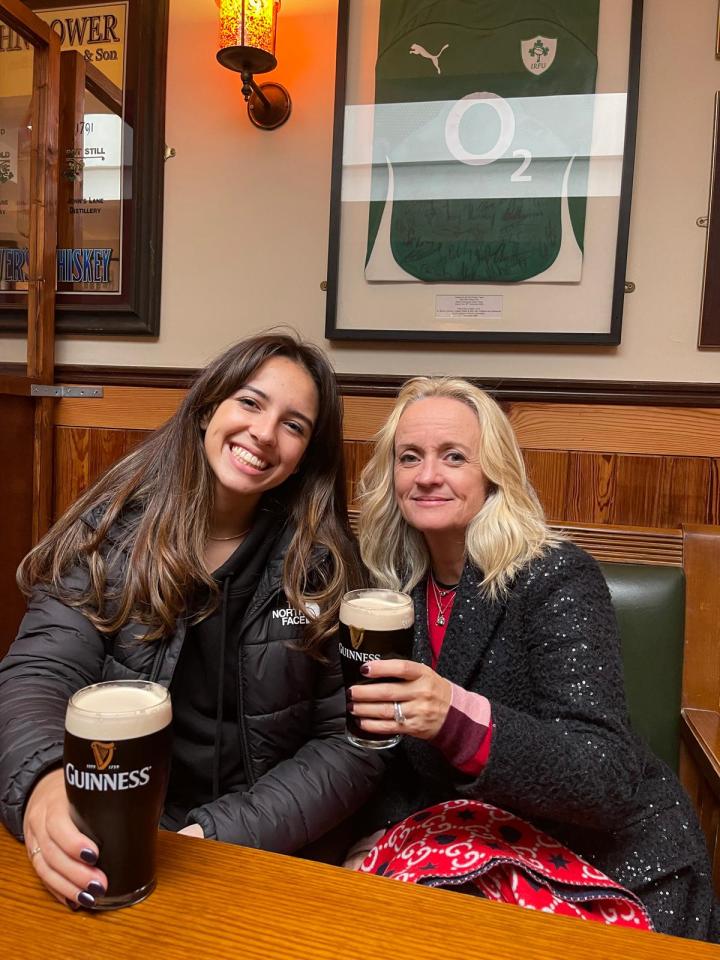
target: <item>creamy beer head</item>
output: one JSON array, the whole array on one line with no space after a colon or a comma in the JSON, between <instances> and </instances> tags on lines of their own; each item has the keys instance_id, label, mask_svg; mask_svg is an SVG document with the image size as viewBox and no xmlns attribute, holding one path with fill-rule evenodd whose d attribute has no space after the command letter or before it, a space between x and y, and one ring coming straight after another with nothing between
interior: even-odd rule
<instances>
[{"instance_id":1,"label":"creamy beer head","mask_svg":"<svg viewBox=\"0 0 720 960\"><path fill-rule=\"evenodd\" d=\"M413 603L411 597L406 594L389 590L373 589L351 591L345 595L341 604L340 613L341 622L356 629L385 632L405 629L413 626L414 620Z\"/></svg>"},{"instance_id":2,"label":"creamy beer head","mask_svg":"<svg viewBox=\"0 0 720 960\"><path fill-rule=\"evenodd\" d=\"M110 681L83 688L72 696L68 705L66 720L66 731L77 737L89 740L125 740L150 735L168 726L172 717L170 698L167 690L158 684L147 682L135 682L131 685L122 681Z\"/></svg>"}]
</instances>

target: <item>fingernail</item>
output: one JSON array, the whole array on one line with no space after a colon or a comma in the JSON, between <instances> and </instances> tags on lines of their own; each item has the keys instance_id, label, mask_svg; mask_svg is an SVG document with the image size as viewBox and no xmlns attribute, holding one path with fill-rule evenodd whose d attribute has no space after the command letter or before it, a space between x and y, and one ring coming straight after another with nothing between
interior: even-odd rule
<instances>
[{"instance_id":1,"label":"fingernail","mask_svg":"<svg viewBox=\"0 0 720 960\"><path fill-rule=\"evenodd\" d=\"M98 859L98 855L92 849L88 848L81 849L80 857L84 862L90 865L95 865Z\"/></svg>"},{"instance_id":2,"label":"fingernail","mask_svg":"<svg viewBox=\"0 0 720 960\"><path fill-rule=\"evenodd\" d=\"M101 897L105 895L106 890L102 883L96 880L92 880L87 886L85 890L94 897Z\"/></svg>"},{"instance_id":3,"label":"fingernail","mask_svg":"<svg viewBox=\"0 0 720 960\"><path fill-rule=\"evenodd\" d=\"M80 891L77 896L77 901L79 905L86 907L93 907L95 904L95 898L89 893L85 891Z\"/></svg>"},{"instance_id":4,"label":"fingernail","mask_svg":"<svg viewBox=\"0 0 720 960\"><path fill-rule=\"evenodd\" d=\"M370 668L369 664L365 663L360 668L361 675L368 676L370 672Z\"/></svg>"},{"instance_id":5,"label":"fingernail","mask_svg":"<svg viewBox=\"0 0 720 960\"><path fill-rule=\"evenodd\" d=\"M71 900L66 898L65 902L67 906L70 910L74 912L79 909L79 904L74 902Z\"/></svg>"}]
</instances>

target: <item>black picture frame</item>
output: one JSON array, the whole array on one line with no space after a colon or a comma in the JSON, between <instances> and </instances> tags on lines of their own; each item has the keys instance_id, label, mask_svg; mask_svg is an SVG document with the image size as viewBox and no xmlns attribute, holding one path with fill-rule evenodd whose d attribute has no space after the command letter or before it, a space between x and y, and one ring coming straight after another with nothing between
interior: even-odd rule
<instances>
[{"instance_id":1,"label":"black picture frame","mask_svg":"<svg viewBox=\"0 0 720 960\"><path fill-rule=\"evenodd\" d=\"M601 320L593 317L595 324L602 323L601 329L584 328L585 311L577 311L577 328L557 330L535 326L527 329L452 329L429 320L421 327L408 326L408 313L413 315L413 308L398 308L397 303L403 299L402 287L428 288L428 296L434 297L437 293L453 293L452 284L386 282L372 285L364 281L365 289L375 286L376 290L369 304L361 304L352 296L343 294L343 281L349 266L344 262L348 245L343 236L343 165L348 107L368 102L366 81L365 100L348 100L348 87L363 70L371 70L374 63L368 61L367 23L353 35L353 21L365 17L369 5L363 0L339 0L329 233L325 337L330 340L346 341L467 342L572 344L612 346L620 343L625 295L635 288L626 278L626 272L636 139L643 9L643 0L627 0L627 65L626 104L616 230L601 242L612 258L606 280L608 307ZM558 287L554 308L548 312L556 315L569 284L489 284L478 282L471 285L474 293L481 296L487 291L500 289L504 293L515 287L533 285L540 303L547 294L542 288ZM349 302L359 317L348 320L344 315ZM364 265L355 252L355 278ZM358 66L360 42L367 61ZM396 322L400 311L406 316L402 324ZM618 0L600 0L601 7ZM365 317L372 317L372 326L366 322ZM377 47L376 31L373 54Z\"/></svg>"},{"instance_id":2,"label":"black picture frame","mask_svg":"<svg viewBox=\"0 0 720 960\"><path fill-rule=\"evenodd\" d=\"M130 129L132 147L131 188L123 190L122 250L123 268L120 294L93 293L80 295L59 290L56 295L56 333L92 336L130 336L134 338L158 337L160 321L165 142L164 132L169 0L119 0L127 6L127 39L123 121ZM25 333L27 329L25 294L2 292L0 296L0 333ZM57 9L98 10L103 2L64 3L60 0L24 0L36 12Z\"/></svg>"},{"instance_id":3,"label":"black picture frame","mask_svg":"<svg viewBox=\"0 0 720 960\"><path fill-rule=\"evenodd\" d=\"M698 339L698 349L720 349L720 277L716 266L720 261L720 184L717 180L720 176L720 91L715 93L714 110L714 122L707 230Z\"/></svg>"}]
</instances>

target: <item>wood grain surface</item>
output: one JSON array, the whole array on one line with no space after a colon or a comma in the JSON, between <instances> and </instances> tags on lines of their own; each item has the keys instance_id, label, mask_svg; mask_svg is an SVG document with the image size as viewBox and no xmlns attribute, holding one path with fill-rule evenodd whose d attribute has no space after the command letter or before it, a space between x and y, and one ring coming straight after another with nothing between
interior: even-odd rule
<instances>
[{"instance_id":1,"label":"wood grain surface","mask_svg":"<svg viewBox=\"0 0 720 960\"><path fill-rule=\"evenodd\" d=\"M689 526L684 529L684 565L686 577L686 593L685 644L683 674L683 706L718 712L720 708L720 615L718 601L720 586L720 550L718 546L720 527Z\"/></svg>"},{"instance_id":2,"label":"wood grain surface","mask_svg":"<svg viewBox=\"0 0 720 960\"><path fill-rule=\"evenodd\" d=\"M0 397L0 448L3 452L6 467L0 471L0 536L3 544L0 553L0 655L3 656L16 634L18 625L25 609L26 602L16 585L15 574L18 563L32 546L33 505L30 473L33 457L34 402L27 397L15 397L4 395ZM17 469L8 469L16 462L22 466Z\"/></svg>"},{"instance_id":3,"label":"wood grain surface","mask_svg":"<svg viewBox=\"0 0 720 960\"><path fill-rule=\"evenodd\" d=\"M720 523L720 409L537 403L507 404L526 459L528 471L550 520L580 523L623 524L670 528L685 523ZM185 393L182 389L106 386L103 399L62 399L55 406L55 432L73 428L74 440L56 438L57 467L54 512L57 517L76 495L82 478L89 483L111 463L113 450L123 452L173 414ZM350 502L354 501L359 474L372 452L372 439L392 407L391 397L344 397L346 477ZM86 448L91 462L62 462L62 457ZM109 430L127 434L112 438ZM98 454L98 444L105 447L105 455ZM81 441L81 430L88 432Z\"/></svg>"},{"instance_id":4,"label":"wood grain surface","mask_svg":"<svg viewBox=\"0 0 720 960\"><path fill-rule=\"evenodd\" d=\"M70 426L99 427L152 430L162 425L176 410L188 391L180 389L160 389L141 387L121 387L105 386L103 398L64 398L56 404L55 423Z\"/></svg>"},{"instance_id":5,"label":"wood grain surface","mask_svg":"<svg viewBox=\"0 0 720 960\"><path fill-rule=\"evenodd\" d=\"M45 894L29 865L23 848L2 831L0 837L0 909L4 957L26 960L53 957L97 957L106 960L133 957L264 960L451 960L473 954L486 960L550 960L573 957L598 960L717 960L719 950L711 945L637 931L614 929L598 923L549 916L512 906L495 904L454 892L420 888L384 878L364 876L333 867L229 845L160 833L158 888L146 901L133 907L104 914L72 913Z\"/></svg>"},{"instance_id":6,"label":"wood grain surface","mask_svg":"<svg viewBox=\"0 0 720 960\"><path fill-rule=\"evenodd\" d=\"M685 523L720 523L720 494L719 489L720 459L668 457L649 457L617 454L524 449L529 474L549 519L555 522L617 524L653 527L675 527ZM146 436L149 430L102 426L55 425L55 484L54 513L56 518L87 485L124 453ZM372 453L372 442L347 440L344 445L348 496L351 503L355 500L360 472Z\"/></svg>"},{"instance_id":7,"label":"wood grain surface","mask_svg":"<svg viewBox=\"0 0 720 960\"><path fill-rule=\"evenodd\" d=\"M713 457L720 457L720 409L656 407L516 403L510 405L508 413L521 445L525 447L644 454Z\"/></svg>"}]
</instances>

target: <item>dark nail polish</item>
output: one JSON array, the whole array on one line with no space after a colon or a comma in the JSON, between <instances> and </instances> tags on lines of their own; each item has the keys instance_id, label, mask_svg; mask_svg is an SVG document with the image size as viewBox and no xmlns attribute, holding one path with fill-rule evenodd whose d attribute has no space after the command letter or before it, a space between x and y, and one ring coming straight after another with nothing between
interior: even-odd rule
<instances>
[{"instance_id":1,"label":"dark nail polish","mask_svg":"<svg viewBox=\"0 0 720 960\"><path fill-rule=\"evenodd\" d=\"M85 848L81 850L80 857L84 862L92 866L96 864L98 856L91 848Z\"/></svg>"},{"instance_id":2,"label":"dark nail polish","mask_svg":"<svg viewBox=\"0 0 720 960\"><path fill-rule=\"evenodd\" d=\"M74 912L78 910L80 905L76 903L71 900L66 898L66 904L69 909Z\"/></svg>"},{"instance_id":3,"label":"dark nail polish","mask_svg":"<svg viewBox=\"0 0 720 960\"><path fill-rule=\"evenodd\" d=\"M81 906L86 907L93 907L95 904L95 898L89 893L85 891L80 891L77 896L77 901Z\"/></svg>"},{"instance_id":4,"label":"dark nail polish","mask_svg":"<svg viewBox=\"0 0 720 960\"><path fill-rule=\"evenodd\" d=\"M369 675L370 669L368 663L361 665L360 670L361 674L365 676Z\"/></svg>"},{"instance_id":5,"label":"dark nail polish","mask_svg":"<svg viewBox=\"0 0 720 960\"><path fill-rule=\"evenodd\" d=\"M96 880L92 880L87 886L86 891L94 897L100 897L105 896L106 890L102 883Z\"/></svg>"}]
</instances>

